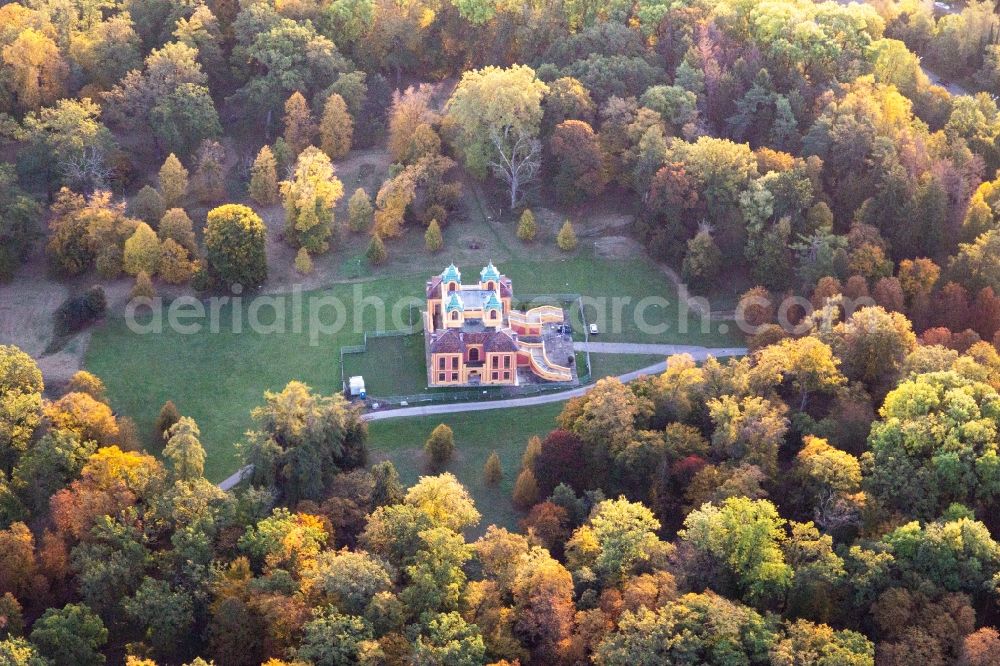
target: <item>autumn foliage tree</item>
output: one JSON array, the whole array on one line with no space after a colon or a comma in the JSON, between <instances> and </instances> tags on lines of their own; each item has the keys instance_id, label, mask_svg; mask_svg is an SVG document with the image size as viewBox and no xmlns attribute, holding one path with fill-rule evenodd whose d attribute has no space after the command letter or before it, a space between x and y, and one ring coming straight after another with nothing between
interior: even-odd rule
<instances>
[{"instance_id":1,"label":"autumn foliage tree","mask_svg":"<svg viewBox=\"0 0 1000 666\"><path fill-rule=\"evenodd\" d=\"M434 127L441 121L438 112L432 108L431 101L432 91L430 86L423 85L415 88L411 87L401 93L394 93L389 116L388 133L388 145L390 154L395 162L409 164L428 154L440 153L441 141Z\"/></svg>"},{"instance_id":2,"label":"autumn foliage tree","mask_svg":"<svg viewBox=\"0 0 1000 666\"><path fill-rule=\"evenodd\" d=\"M172 152L166 159L160 169L158 176L160 191L166 208L173 208L180 205L188 190L188 171Z\"/></svg>"},{"instance_id":3,"label":"autumn foliage tree","mask_svg":"<svg viewBox=\"0 0 1000 666\"><path fill-rule=\"evenodd\" d=\"M276 161L270 146L264 145L257 154L251 169L251 176L249 186L249 193L252 199L262 205L271 205L277 201L279 190Z\"/></svg>"},{"instance_id":4,"label":"autumn foliage tree","mask_svg":"<svg viewBox=\"0 0 1000 666\"><path fill-rule=\"evenodd\" d=\"M557 234L556 241L558 247L565 252L570 252L576 249L577 245L577 237L572 223L568 220L566 220Z\"/></svg>"},{"instance_id":5,"label":"autumn foliage tree","mask_svg":"<svg viewBox=\"0 0 1000 666\"><path fill-rule=\"evenodd\" d=\"M170 462L176 478L187 481L194 479L201 478L204 470L205 452L200 442L200 431L194 420L188 417L182 417L165 432L166 445L163 450L165 456Z\"/></svg>"},{"instance_id":6,"label":"autumn foliage tree","mask_svg":"<svg viewBox=\"0 0 1000 666\"><path fill-rule=\"evenodd\" d=\"M530 242L534 240L537 234L537 226L534 215L530 209L525 209L520 218L516 233L518 238L525 242Z\"/></svg>"},{"instance_id":7,"label":"autumn foliage tree","mask_svg":"<svg viewBox=\"0 0 1000 666\"><path fill-rule=\"evenodd\" d=\"M225 285L241 284L253 287L260 284L267 278L266 247L266 228L262 220L249 208L235 204L226 204L208 212L205 234L206 257L210 269Z\"/></svg>"},{"instance_id":8,"label":"autumn foliage tree","mask_svg":"<svg viewBox=\"0 0 1000 666\"><path fill-rule=\"evenodd\" d=\"M566 203L578 203L586 199L599 196L607 182L604 163L605 161L597 135L587 123L577 120L567 120L555 127L547 145L551 161L550 169L554 176L554 183L558 196Z\"/></svg>"},{"instance_id":9,"label":"autumn foliage tree","mask_svg":"<svg viewBox=\"0 0 1000 666\"><path fill-rule=\"evenodd\" d=\"M123 268L129 275L135 275L142 270L151 276L158 271L162 254L161 244L157 235L150 226L144 223L140 223L133 234L125 241L123 253Z\"/></svg>"},{"instance_id":10,"label":"autumn foliage tree","mask_svg":"<svg viewBox=\"0 0 1000 666\"><path fill-rule=\"evenodd\" d=\"M333 160L337 160L346 156L351 149L354 127L353 120L342 97L336 93L332 93L325 103L323 113L319 126L320 144L321 149Z\"/></svg>"},{"instance_id":11,"label":"autumn foliage tree","mask_svg":"<svg viewBox=\"0 0 1000 666\"><path fill-rule=\"evenodd\" d=\"M453 432L450 427L444 424L439 424L432 432L430 436L425 442L424 449L431 467L437 469L441 468L449 462L454 454L455 445Z\"/></svg>"},{"instance_id":12,"label":"autumn foliage tree","mask_svg":"<svg viewBox=\"0 0 1000 666\"><path fill-rule=\"evenodd\" d=\"M440 251L443 246L443 239L440 227L436 219L431 221L425 233L425 248L431 253Z\"/></svg>"},{"instance_id":13,"label":"autumn foliage tree","mask_svg":"<svg viewBox=\"0 0 1000 666\"><path fill-rule=\"evenodd\" d=\"M372 265L380 265L385 262L388 257L388 253L383 242L381 237L378 233L374 233L366 250L366 257Z\"/></svg>"},{"instance_id":14,"label":"autumn foliage tree","mask_svg":"<svg viewBox=\"0 0 1000 666\"><path fill-rule=\"evenodd\" d=\"M200 200L204 203L215 202L224 199L226 194L225 178L226 172L226 155L223 146L216 141L206 139L200 146L196 155L196 168L193 183Z\"/></svg>"},{"instance_id":15,"label":"autumn foliage tree","mask_svg":"<svg viewBox=\"0 0 1000 666\"><path fill-rule=\"evenodd\" d=\"M296 90L285 102L284 129L283 139L291 150L296 156L312 144L317 132L316 124L308 104L302 94Z\"/></svg>"},{"instance_id":16,"label":"autumn foliage tree","mask_svg":"<svg viewBox=\"0 0 1000 666\"><path fill-rule=\"evenodd\" d=\"M301 247L314 254L325 252L329 247L328 240L333 233L334 217L334 208L343 195L343 185L336 176L334 168L326 154L317 148L310 146L299 155L292 179L282 182L280 187L285 209L285 237L294 247Z\"/></svg>"},{"instance_id":17,"label":"autumn foliage tree","mask_svg":"<svg viewBox=\"0 0 1000 666\"><path fill-rule=\"evenodd\" d=\"M357 233L366 230L371 224L374 211L369 197L363 188L358 188L351 197L348 202L348 226L351 231Z\"/></svg>"}]
</instances>

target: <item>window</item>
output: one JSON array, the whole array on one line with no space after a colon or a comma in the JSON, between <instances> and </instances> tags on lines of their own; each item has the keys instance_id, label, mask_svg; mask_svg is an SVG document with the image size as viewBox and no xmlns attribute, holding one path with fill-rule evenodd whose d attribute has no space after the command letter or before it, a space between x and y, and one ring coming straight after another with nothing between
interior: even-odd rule
<instances>
[{"instance_id":1,"label":"window","mask_svg":"<svg viewBox=\"0 0 1000 666\"><path fill-rule=\"evenodd\" d=\"M452 373L451 378L452 381L458 381L458 373Z\"/></svg>"},{"instance_id":2,"label":"window","mask_svg":"<svg viewBox=\"0 0 1000 666\"><path fill-rule=\"evenodd\" d=\"M492 280L487 282L486 289L490 291L495 291L496 288L494 283Z\"/></svg>"},{"instance_id":3,"label":"window","mask_svg":"<svg viewBox=\"0 0 1000 666\"><path fill-rule=\"evenodd\" d=\"M444 357L440 357L439 360L439 369L445 369L446 365L446 360Z\"/></svg>"},{"instance_id":4,"label":"window","mask_svg":"<svg viewBox=\"0 0 1000 666\"><path fill-rule=\"evenodd\" d=\"M469 361L479 361L479 352L478 348L471 348L469 351Z\"/></svg>"},{"instance_id":5,"label":"window","mask_svg":"<svg viewBox=\"0 0 1000 666\"><path fill-rule=\"evenodd\" d=\"M496 368L498 367L498 356L494 355L491 360L491 367Z\"/></svg>"},{"instance_id":6,"label":"window","mask_svg":"<svg viewBox=\"0 0 1000 666\"><path fill-rule=\"evenodd\" d=\"M504 378L505 380L509 380L510 378L510 372L504 372Z\"/></svg>"},{"instance_id":7,"label":"window","mask_svg":"<svg viewBox=\"0 0 1000 666\"><path fill-rule=\"evenodd\" d=\"M457 356L453 356L455 357L452 357L452 369L457 369L459 366L459 360Z\"/></svg>"},{"instance_id":8,"label":"window","mask_svg":"<svg viewBox=\"0 0 1000 666\"><path fill-rule=\"evenodd\" d=\"M498 372L492 372L492 380L496 381L497 379L498 381Z\"/></svg>"},{"instance_id":9,"label":"window","mask_svg":"<svg viewBox=\"0 0 1000 666\"><path fill-rule=\"evenodd\" d=\"M442 382L446 381L446 374L442 372L438 374L438 382Z\"/></svg>"},{"instance_id":10,"label":"window","mask_svg":"<svg viewBox=\"0 0 1000 666\"><path fill-rule=\"evenodd\" d=\"M453 321L457 321L459 319L459 315L458 311L453 311L451 314L451 318Z\"/></svg>"},{"instance_id":11,"label":"window","mask_svg":"<svg viewBox=\"0 0 1000 666\"><path fill-rule=\"evenodd\" d=\"M505 355L504 358L504 368L506 369L510 368L511 364L511 358L509 355Z\"/></svg>"}]
</instances>

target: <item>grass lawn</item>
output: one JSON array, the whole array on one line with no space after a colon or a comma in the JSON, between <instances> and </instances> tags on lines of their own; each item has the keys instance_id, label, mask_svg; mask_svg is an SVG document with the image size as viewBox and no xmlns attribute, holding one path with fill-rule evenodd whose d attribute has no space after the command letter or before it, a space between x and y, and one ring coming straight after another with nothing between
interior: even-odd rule
<instances>
[{"instance_id":1,"label":"grass lawn","mask_svg":"<svg viewBox=\"0 0 1000 666\"><path fill-rule=\"evenodd\" d=\"M676 291L665 275L646 259L619 261L597 259L582 255L547 262L511 261L499 267L513 280L515 298L520 294L576 293L586 297L584 312L588 323L597 323L604 341L692 344L708 346L731 346L736 339L727 322L708 322L707 330L702 331L702 323L694 312L685 320L679 308ZM572 307L570 317L578 334L582 326L577 307ZM640 325L643 319L654 330L644 331ZM642 301L651 297L666 300L666 306L657 300Z\"/></svg>"},{"instance_id":2,"label":"grass lawn","mask_svg":"<svg viewBox=\"0 0 1000 666\"><path fill-rule=\"evenodd\" d=\"M423 445L433 428L443 422L455 431L456 456L446 470L452 472L469 490L483 516L480 528L493 524L514 528L521 516L511 505L510 498L526 442L533 435L543 436L555 427L554 420L563 407L562 402L517 410L516 416L503 409L452 415L376 421L370 424L370 447L372 460L390 459L396 466L405 485L410 485L426 473ZM502 482L496 487L484 485L482 478L482 469L489 455L495 449L499 455L504 473Z\"/></svg>"},{"instance_id":3,"label":"grass lawn","mask_svg":"<svg viewBox=\"0 0 1000 666\"><path fill-rule=\"evenodd\" d=\"M424 334L420 334L395 337L369 337L367 343L367 351L363 353L348 354L344 356L344 373L346 377L360 375L364 377L366 390L370 396L394 396L428 392L425 363Z\"/></svg>"},{"instance_id":4,"label":"grass lawn","mask_svg":"<svg viewBox=\"0 0 1000 666\"><path fill-rule=\"evenodd\" d=\"M661 355L606 354L591 353L592 375L594 380L610 376L616 376L653 365L666 359Z\"/></svg>"},{"instance_id":5,"label":"grass lawn","mask_svg":"<svg viewBox=\"0 0 1000 666\"><path fill-rule=\"evenodd\" d=\"M171 398L182 413L198 420L207 454L206 477L217 482L235 470L238 464L233 445L251 425L250 410L261 403L264 390L279 390L292 379L304 381L318 391L329 393L341 390L339 347L361 343L364 331L393 329L391 313L380 322L370 301L376 296L390 306L404 297L423 297L424 274L336 285L331 289L304 294L304 299L333 295L343 303L344 324L338 332L310 340L307 314L301 331L295 332L290 323L282 333L254 332L245 324L239 334L228 326L233 308L222 307L219 332L212 333L206 325L196 334L183 334L165 327L162 333L141 335L131 332L120 318L111 317L93 333L84 366L105 380L115 411L134 418L149 449L157 453L163 445L154 438L153 424L162 404ZM625 296L635 302L653 295L676 301L670 285L654 266L640 257L626 261L605 260L582 254L565 260L544 262L513 261L499 267L513 279L515 293L579 293L595 298ZM372 395L384 388L423 381L423 351L414 344L403 352L358 359ZM731 336L714 331L701 334L696 323L687 335L671 329L660 335L643 334L633 320L631 306L625 304L620 331L602 325L602 340L645 342L669 342L721 346L735 343ZM261 308L259 320L266 325L274 318L271 306ZM606 361L604 374L618 374L621 361ZM288 296L275 296L274 303L287 306L290 320L292 299ZM467 279L478 274L479 265L463 270ZM321 314L324 322L332 321L333 311L329 307ZM244 322L249 308L249 297L244 297ZM643 361L624 369L628 370L650 364ZM650 323L658 323L650 312Z\"/></svg>"}]
</instances>

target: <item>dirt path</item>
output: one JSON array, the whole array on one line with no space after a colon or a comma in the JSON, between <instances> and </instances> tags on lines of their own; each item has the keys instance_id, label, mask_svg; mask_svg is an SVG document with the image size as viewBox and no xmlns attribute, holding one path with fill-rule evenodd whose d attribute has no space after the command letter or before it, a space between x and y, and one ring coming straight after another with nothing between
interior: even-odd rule
<instances>
[{"instance_id":1,"label":"dirt path","mask_svg":"<svg viewBox=\"0 0 1000 666\"><path fill-rule=\"evenodd\" d=\"M705 300L699 297L693 296L687 291L686 285L675 270L662 262L656 261L655 264L667 277L672 283L677 291L679 298L685 298L688 308L698 313L701 318L707 318L711 321L728 321L734 319L736 313L732 310L718 311L712 311Z\"/></svg>"}]
</instances>

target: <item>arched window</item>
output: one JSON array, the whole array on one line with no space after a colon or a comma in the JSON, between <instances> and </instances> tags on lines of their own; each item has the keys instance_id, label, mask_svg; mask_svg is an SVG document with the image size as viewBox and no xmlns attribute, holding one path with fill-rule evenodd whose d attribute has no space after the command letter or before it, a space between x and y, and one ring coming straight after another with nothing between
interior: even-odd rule
<instances>
[{"instance_id":1,"label":"arched window","mask_svg":"<svg viewBox=\"0 0 1000 666\"><path fill-rule=\"evenodd\" d=\"M491 280L487 282L486 289L490 291L495 291L496 288L494 282Z\"/></svg>"},{"instance_id":2,"label":"arched window","mask_svg":"<svg viewBox=\"0 0 1000 666\"><path fill-rule=\"evenodd\" d=\"M489 315L490 319L496 319L498 314L499 313L495 310L490 310L490 314Z\"/></svg>"},{"instance_id":3,"label":"arched window","mask_svg":"<svg viewBox=\"0 0 1000 666\"><path fill-rule=\"evenodd\" d=\"M451 318L454 322L459 320L459 315L458 311L453 311L451 314Z\"/></svg>"},{"instance_id":4,"label":"arched window","mask_svg":"<svg viewBox=\"0 0 1000 666\"><path fill-rule=\"evenodd\" d=\"M448 293L451 293L457 290L457 283L453 281L448 283Z\"/></svg>"}]
</instances>

